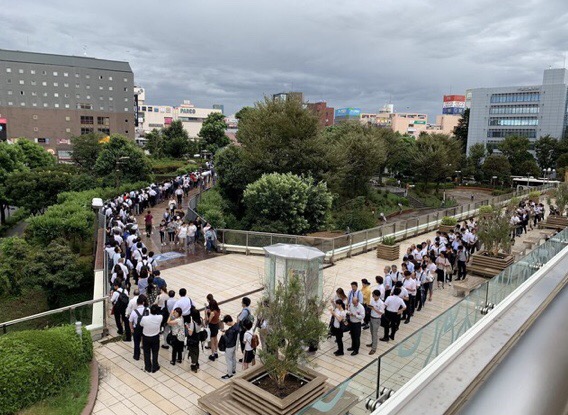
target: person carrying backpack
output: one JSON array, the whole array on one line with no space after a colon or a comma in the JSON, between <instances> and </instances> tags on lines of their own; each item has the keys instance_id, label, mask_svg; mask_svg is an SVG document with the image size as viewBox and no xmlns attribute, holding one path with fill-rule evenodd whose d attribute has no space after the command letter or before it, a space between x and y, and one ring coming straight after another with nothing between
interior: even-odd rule
<instances>
[{"instance_id":1,"label":"person carrying backpack","mask_svg":"<svg viewBox=\"0 0 568 415\"><path fill-rule=\"evenodd\" d=\"M243 366L243 370L246 370L250 365L254 366L256 363L255 356L257 348L259 344L258 334L254 334L253 323L247 319L243 324L246 331L244 335L244 344L245 342L244 351Z\"/></svg>"},{"instance_id":2,"label":"person carrying backpack","mask_svg":"<svg viewBox=\"0 0 568 415\"><path fill-rule=\"evenodd\" d=\"M126 288L121 287L122 282L120 278L116 278L113 284L114 290L111 297L111 302L113 306L113 311L117 327L117 331L119 335L125 334L124 341L131 342L131 332L129 323L126 317L126 310L130 299ZM124 330L123 327L123 322L124 324Z\"/></svg>"},{"instance_id":3,"label":"person carrying backpack","mask_svg":"<svg viewBox=\"0 0 568 415\"><path fill-rule=\"evenodd\" d=\"M129 319L134 345L134 350L133 359L137 361L140 360L140 345L142 338L143 329L140 323L143 317L149 315L147 298L144 294L140 294L137 300L137 308L133 310L131 314Z\"/></svg>"},{"instance_id":4,"label":"person carrying backpack","mask_svg":"<svg viewBox=\"0 0 568 415\"><path fill-rule=\"evenodd\" d=\"M254 318L251 313L249 306L250 306L251 302L250 298L246 297L243 297L242 302L242 310L237 317L237 322L239 323L240 327L239 341L240 341L241 350L244 354L245 347L244 336L246 330L244 326L244 322L248 320L252 323L254 322ZM242 363L243 359L239 359L239 362Z\"/></svg>"},{"instance_id":5,"label":"person carrying backpack","mask_svg":"<svg viewBox=\"0 0 568 415\"><path fill-rule=\"evenodd\" d=\"M199 311L193 306L190 313L191 320L186 325L187 332L188 336L187 337L188 355L191 360L191 364L190 368L192 372L196 373L199 369L199 353L200 333L202 326L202 320Z\"/></svg>"}]
</instances>

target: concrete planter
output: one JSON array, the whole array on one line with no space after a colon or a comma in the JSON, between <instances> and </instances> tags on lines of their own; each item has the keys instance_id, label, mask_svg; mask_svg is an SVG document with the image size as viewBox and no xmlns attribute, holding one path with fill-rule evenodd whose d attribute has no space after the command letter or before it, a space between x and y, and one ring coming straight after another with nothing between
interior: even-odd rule
<instances>
[{"instance_id":1,"label":"concrete planter","mask_svg":"<svg viewBox=\"0 0 568 415\"><path fill-rule=\"evenodd\" d=\"M225 386L200 398L198 402L201 408L211 415L233 415L238 413L256 415L290 415L295 414L301 409L315 401L330 389L326 377L306 367L301 367L299 375L308 381L307 383L283 399L275 396L252 383L253 380L258 378L266 373L262 365L258 365L244 372L241 376L234 378Z\"/></svg>"},{"instance_id":2,"label":"concrete planter","mask_svg":"<svg viewBox=\"0 0 568 415\"><path fill-rule=\"evenodd\" d=\"M480 251L472 255L471 262L467 268L469 272L486 277L492 277L498 274L506 268L513 264L514 260L514 256L509 254L502 254L497 257L487 255L487 251Z\"/></svg>"},{"instance_id":3,"label":"concrete planter","mask_svg":"<svg viewBox=\"0 0 568 415\"><path fill-rule=\"evenodd\" d=\"M399 259L400 254L400 244L390 245L384 245L379 243L377 247L377 258L391 261Z\"/></svg>"},{"instance_id":4,"label":"concrete planter","mask_svg":"<svg viewBox=\"0 0 568 415\"><path fill-rule=\"evenodd\" d=\"M449 233L450 231L455 229L455 225L444 225L440 224L439 227L439 231L443 233L444 232Z\"/></svg>"}]
</instances>

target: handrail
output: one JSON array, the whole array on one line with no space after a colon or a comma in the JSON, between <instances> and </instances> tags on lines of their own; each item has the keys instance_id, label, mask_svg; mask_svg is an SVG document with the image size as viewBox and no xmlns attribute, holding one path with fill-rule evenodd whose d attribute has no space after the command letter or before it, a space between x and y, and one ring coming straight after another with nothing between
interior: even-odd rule
<instances>
[{"instance_id":1,"label":"handrail","mask_svg":"<svg viewBox=\"0 0 568 415\"><path fill-rule=\"evenodd\" d=\"M97 303L104 301L108 299L108 297L103 297L95 299L86 301L55 309L36 314L5 322L0 323L0 328L4 329L5 328L17 324L33 320L39 318L51 315L73 310L80 307L89 305Z\"/></svg>"}]
</instances>

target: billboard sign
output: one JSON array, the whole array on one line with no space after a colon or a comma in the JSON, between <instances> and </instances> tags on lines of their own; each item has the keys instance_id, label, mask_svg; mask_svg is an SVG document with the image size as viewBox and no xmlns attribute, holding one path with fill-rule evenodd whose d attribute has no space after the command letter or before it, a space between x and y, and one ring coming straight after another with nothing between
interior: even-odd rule
<instances>
[{"instance_id":1,"label":"billboard sign","mask_svg":"<svg viewBox=\"0 0 568 415\"><path fill-rule=\"evenodd\" d=\"M4 118L0 118L0 142L8 140L7 139L7 120Z\"/></svg>"},{"instance_id":2,"label":"billboard sign","mask_svg":"<svg viewBox=\"0 0 568 415\"><path fill-rule=\"evenodd\" d=\"M465 101L445 101L443 104L443 108L451 108L449 107L458 108L465 108Z\"/></svg>"},{"instance_id":3,"label":"billboard sign","mask_svg":"<svg viewBox=\"0 0 568 415\"><path fill-rule=\"evenodd\" d=\"M444 102L458 101L465 102L465 95L444 95Z\"/></svg>"},{"instance_id":4,"label":"billboard sign","mask_svg":"<svg viewBox=\"0 0 568 415\"><path fill-rule=\"evenodd\" d=\"M336 118L349 117L359 117L361 116L361 112L360 108L354 108L348 107L350 108L342 108L335 110L335 116Z\"/></svg>"}]
</instances>

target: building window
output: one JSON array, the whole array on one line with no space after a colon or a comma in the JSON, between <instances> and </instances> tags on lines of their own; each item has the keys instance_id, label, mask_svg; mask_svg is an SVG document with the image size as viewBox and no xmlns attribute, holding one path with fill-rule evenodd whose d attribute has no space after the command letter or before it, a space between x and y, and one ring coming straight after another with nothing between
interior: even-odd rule
<instances>
[{"instance_id":1,"label":"building window","mask_svg":"<svg viewBox=\"0 0 568 415\"><path fill-rule=\"evenodd\" d=\"M68 77L68 73L66 72L64 72L63 75L64 77Z\"/></svg>"},{"instance_id":2,"label":"building window","mask_svg":"<svg viewBox=\"0 0 568 415\"><path fill-rule=\"evenodd\" d=\"M113 80L112 76L109 76L109 81L112 81Z\"/></svg>"},{"instance_id":3,"label":"building window","mask_svg":"<svg viewBox=\"0 0 568 415\"><path fill-rule=\"evenodd\" d=\"M100 125L109 125L110 120L109 117L97 117L97 124Z\"/></svg>"},{"instance_id":4,"label":"building window","mask_svg":"<svg viewBox=\"0 0 568 415\"><path fill-rule=\"evenodd\" d=\"M58 83L56 82L54 82L53 85L54 87L58 87Z\"/></svg>"},{"instance_id":5,"label":"building window","mask_svg":"<svg viewBox=\"0 0 568 415\"><path fill-rule=\"evenodd\" d=\"M11 84L11 79L7 79L7 83L10 84Z\"/></svg>"},{"instance_id":6,"label":"building window","mask_svg":"<svg viewBox=\"0 0 568 415\"><path fill-rule=\"evenodd\" d=\"M80 84L76 83L75 86L75 88L80 88Z\"/></svg>"},{"instance_id":7,"label":"building window","mask_svg":"<svg viewBox=\"0 0 568 415\"><path fill-rule=\"evenodd\" d=\"M35 102L33 102L32 105L33 107L37 107L37 103Z\"/></svg>"},{"instance_id":8,"label":"building window","mask_svg":"<svg viewBox=\"0 0 568 415\"><path fill-rule=\"evenodd\" d=\"M26 104L25 102L21 102L21 104L20 104L22 107L27 105Z\"/></svg>"},{"instance_id":9,"label":"building window","mask_svg":"<svg viewBox=\"0 0 568 415\"><path fill-rule=\"evenodd\" d=\"M42 86L47 86L47 82L46 81L42 81Z\"/></svg>"},{"instance_id":10,"label":"building window","mask_svg":"<svg viewBox=\"0 0 568 415\"><path fill-rule=\"evenodd\" d=\"M39 128L38 127L34 127L33 131L36 132L40 131L39 130Z\"/></svg>"},{"instance_id":11,"label":"building window","mask_svg":"<svg viewBox=\"0 0 568 415\"><path fill-rule=\"evenodd\" d=\"M31 93L32 96L37 96L37 92L34 91L32 92Z\"/></svg>"},{"instance_id":12,"label":"building window","mask_svg":"<svg viewBox=\"0 0 568 415\"><path fill-rule=\"evenodd\" d=\"M30 69L30 73L33 75L37 74L36 73L36 71L32 69L31 71Z\"/></svg>"},{"instance_id":13,"label":"building window","mask_svg":"<svg viewBox=\"0 0 568 415\"><path fill-rule=\"evenodd\" d=\"M124 92L128 92L128 88L126 87L122 90L124 90Z\"/></svg>"},{"instance_id":14,"label":"building window","mask_svg":"<svg viewBox=\"0 0 568 415\"><path fill-rule=\"evenodd\" d=\"M25 95L24 91L20 91L20 93L21 95Z\"/></svg>"},{"instance_id":15,"label":"building window","mask_svg":"<svg viewBox=\"0 0 568 415\"><path fill-rule=\"evenodd\" d=\"M125 98L124 101L127 102L129 101L129 98Z\"/></svg>"},{"instance_id":16,"label":"building window","mask_svg":"<svg viewBox=\"0 0 568 415\"><path fill-rule=\"evenodd\" d=\"M79 103L78 105L77 103L77 108L80 109L85 109L92 110L92 104L84 103Z\"/></svg>"},{"instance_id":17,"label":"building window","mask_svg":"<svg viewBox=\"0 0 568 415\"><path fill-rule=\"evenodd\" d=\"M66 132L69 133L71 132L71 129L70 128L66 128Z\"/></svg>"},{"instance_id":18,"label":"building window","mask_svg":"<svg viewBox=\"0 0 568 415\"><path fill-rule=\"evenodd\" d=\"M69 84L68 83L64 83L64 87L67 87L65 88L69 87Z\"/></svg>"},{"instance_id":19,"label":"building window","mask_svg":"<svg viewBox=\"0 0 568 415\"><path fill-rule=\"evenodd\" d=\"M113 97L109 97L109 101L113 101Z\"/></svg>"},{"instance_id":20,"label":"building window","mask_svg":"<svg viewBox=\"0 0 568 415\"><path fill-rule=\"evenodd\" d=\"M90 75L88 74L86 75L85 76L86 79L90 79Z\"/></svg>"},{"instance_id":21,"label":"building window","mask_svg":"<svg viewBox=\"0 0 568 415\"><path fill-rule=\"evenodd\" d=\"M68 123L69 122L71 118L68 116L66 116L65 119Z\"/></svg>"},{"instance_id":22,"label":"building window","mask_svg":"<svg viewBox=\"0 0 568 415\"><path fill-rule=\"evenodd\" d=\"M78 78L80 77L79 73L75 73L75 77Z\"/></svg>"},{"instance_id":23,"label":"building window","mask_svg":"<svg viewBox=\"0 0 568 415\"><path fill-rule=\"evenodd\" d=\"M538 126L538 121L537 117L491 117L489 121L489 126Z\"/></svg>"},{"instance_id":24,"label":"building window","mask_svg":"<svg viewBox=\"0 0 568 415\"><path fill-rule=\"evenodd\" d=\"M86 87L86 89L90 89L90 85L86 85L85 89Z\"/></svg>"},{"instance_id":25,"label":"building window","mask_svg":"<svg viewBox=\"0 0 568 415\"><path fill-rule=\"evenodd\" d=\"M43 107L47 108L48 107L48 103L43 103Z\"/></svg>"},{"instance_id":26,"label":"building window","mask_svg":"<svg viewBox=\"0 0 568 415\"><path fill-rule=\"evenodd\" d=\"M107 135L110 135L110 129L108 128L98 128L98 132L100 132Z\"/></svg>"},{"instance_id":27,"label":"building window","mask_svg":"<svg viewBox=\"0 0 568 415\"><path fill-rule=\"evenodd\" d=\"M35 86L37 82L35 81L31 81L31 85L34 86Z\"/></svg>"},{"instance_id":28,"label":"building window","mask_svg":"<svg viewBox=\"0 0 568 415\"><path fill-rule=\"evenodd\" d=\"M55 98L59 97L59 94L58 93L54 93L54 97L57 97Z\"/></svg>"},{"instance_id":29,"label":"building window","mask_svg":"<svg viewBox=\"0 0 568 415\"><path fill-rule=\"evenodd\" d=\"M80 94L76 94L76 99L80 99Z\"/></svg>"},{"instance_id":30,"label":"building window","mask_svg":"<svg viewBox=\"0 0 568 415\"><path fill-rule=\"evenodd\" d=\"M123 78L124 82L128 82L128 78L124 78L124 80Z\"/></svg>"},{"instance_id":31,"label":"building window","mask_svg":"<svg viewBox=\"0 0 568 415\"><path fill-rule=\"evenodd\" d=\"M22 73L23 75L24 71L23 69L19 69L18 71L21 75Z\"/></svg>"},{"instance_id":32,"label":"building window","mask_svg":"<svg viewBox=\"0 0 568 415\"><path fill-rule=\"evenodd\" d=\"M9 100L8 104L9 106L13 106L13 102L10 102Z\"/></svg>"},{"instance_id":33,"label":"building window","mask_svg":"<svg viewBox=\"0 0 568 415\"><path fill-rule=\"evenodd\" d=\"M9 90L7 91L8 95L12 95L13 93L13 91Z\"/></svg>"},{"instance_id":34,"label":"building window","mask_svg":"<svg viewBox=\"0 0 568 415\"><path fill-rule=\"evenodd\" d=\"M70 107L70 105L68 104L66 104L64 105L66 109L69 109Z\"/></svg>"},{"instance_id":35,"label":"building window","mask_svg":"<svg viewBox=\"0 0 568 415\"><path fill-rule=\"evenodd\" d=\"M36 138L34 141L39 144L49 144L49 138Z\"/></svg>"},{"instance_id":36,"label":"building window","mask_svg":"<svg viewBox=\"0 0 568 415\"><path fill-rule=\"evenodd\" d=\"M45 91L43 94L43 97L47 97L48 95L47 91L46 93Z\"/></svg>"},{"instance_id":37,"label":"building window","mask_svg":"<svg viewBox=\"0 0 568 415\"><path fill-rule=\"evenodd\" d=\"M82 127L81 130L81 135L92 133L94 132L94 129L92 128L88 128Z\"/></svg>"},{"instance_id":38,"label":"building window","mask_svg":"<svg viewBox=\"0 0 568 415\"><path fill-rule=\"evenodd\" d=\"M100 74L99 79L102 80L103 78L102 74L101 76Z\"/></svg>"},{"instance_id":39,"label":"building window","mask_svg":"<svg viewBox=\"0 0 568 415\"><path fill-rule=\"evenodd\" d=\"M111 86L109 86L109 91L112 91L113 89L113 87Z\"/></svg>"},{"instance_id":40,"label":"building window","mask_svg":"<svg viewBox=\"0 0 568 415\"><path fill-rule=\"evenodd\" d=\"M105 97L101 96L98 98L102 101L104 98Z\"/></svg>"},{"instance_id":41,"label":"building window","mask_svg":"<svg viewBox=\"0 0 568 415\"><path fill-rule=\"evenodd\" d=\"M69 94L65 93L64 96L65 98L69 98Z\"/></svg>"},{"instance_id":42,"label":"building window","mask_svg":"<svg viewBox=\"0 0 568 415\"><path fill-rule=\"evenodd\" d=\"M38 117L37 115L33 115L32 117L35 121L36 119L37 121Z\"/></svg>"},{"instance_id":43,"label":"building window","mask_svg":"<svg viewBox=\"0 0 568 415\"><path fill-rule=\"evenodd\" d=\"M104 106L101 106L99 107L102 112L104 110Z\"/></svg>"},{"instance_id":44,"label":"building window","mask_svg":"<svg viewBox=\"0 0 568 415\"><path fill-rule=\"evenodd\" d=\"M42 70L42 74L45 75L48 73L44 70L43 72Z\"/></svg>"},{"instance_id":45,"label":"building window","mask_svg":"<svg viewBox=\"0 0 568 415\"><path fill-rule=\"evenodd\" d=\"M26 84L25 83L24 80L19 80L19 84L22 85Z\"/></svg>"},{"instance_id":46,"label":"building window","mask_svg":"<svg viewBox=\"0 0 568 415\"><path fill-rule=\"evenodd\" d=\"M129 108L125 107L124 110L126 112L130 111L129 110ZM124 120L127 122L128 122L128 120Z\"/></svg>"},{"instance_id":47,"label":"building window","mask_svg":"<svg viewBox=\"0 0 568 415\"><path fill-rule=\"evenodd\" d=\"M53 76L58 76L58 72L54 71L53 74Z\"/></svg>"},{"instance_id":48,"label":"building window","mask_svg":"<svg viewBox=\"0 0 568 415\"><path fill-rule=\"evenodd\" d=\"M55 103L54 106L55 108L59 108L59 104L57 103Z\"/></svg>"},{"instance_id":49,"label":"building window","mask_svg":"<svg viewBox=\"0 0 568 415\"><path fill-rule=\"evenodd\" d=\"M92 125L94 122L94 117L92 116L80 116L80 122L81 124L85 124Z\"/></svg>"},{"instance_id":50,"label":"building window","mask_svg":"<svg viewBox=\"0 0 568 415\"><path fill-rule=\"evenodd\" d=\"M99 86L99 90L103 90L103 86Z\"/></svg>"},{"instance_id":51,"label":"building window","mask_svg":"<svg viewBox=\"0 0 568 415\"><path fill-rule=\"evenodd\" d=\"M12 71L12 69L10 68L6 68L6 72L9 73L13 72Z\"/></svg>"},{"instance_id":52,"label":"building window","mask_svg":"<svg viewBox=\"0 0 568 415\"><path fill-rule=\"evenodd\" d=\"M91 97L92 96L88 95L87 94L86 99L91 99Z\"/></svg>"}]
</instances>

